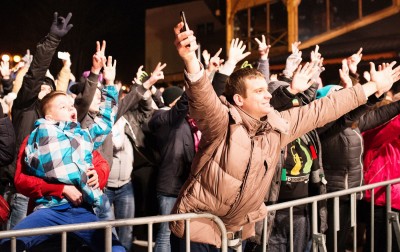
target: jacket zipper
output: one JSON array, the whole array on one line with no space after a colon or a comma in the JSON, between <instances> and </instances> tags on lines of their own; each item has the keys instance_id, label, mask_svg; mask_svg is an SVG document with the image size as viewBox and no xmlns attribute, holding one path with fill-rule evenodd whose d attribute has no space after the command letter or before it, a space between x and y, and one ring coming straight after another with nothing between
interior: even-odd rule
<instances>
[{"instance_id":1,"label":"jacket zipper","mask_svg":"<svg viewBox=\"0 0 400 252\"><path fill-rule=\"evenodd\" d=\"M249 162L247 167L245 173L243 180L242 185L240 189L239 194L233 205L230 210L229 210L225 216L226 217L230 217L230 214L236 210L240 202L243 197L243 192L247 184L246 182L247 180L248 175L250 171L251 165L251 161L253 156L254 142L253 138L251 138L251 155L249 158Z\"/></svg>"}]
</instances>

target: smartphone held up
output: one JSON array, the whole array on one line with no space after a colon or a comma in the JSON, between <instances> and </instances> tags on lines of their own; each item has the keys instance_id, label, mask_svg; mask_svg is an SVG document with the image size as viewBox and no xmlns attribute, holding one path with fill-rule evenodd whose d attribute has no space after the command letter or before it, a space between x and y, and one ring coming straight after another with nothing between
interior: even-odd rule
<instances>
[{"instance_id":1,"label":"smartphone held up","mask_svg":"<svg viewBox=\"0 0 400 252\"><path fill-rule=\"evenodd\" d=\"M184 11L180 11L180 15L181 21L182 21L184 25L181 30L181 32L188 31L189 29ZM185 46L188 47L192 46L192 47L196 46L196 42L194 41L190 43L190 45Z\"/></svg>"},{"instance_id":2,"label":"smartphone held up","mask_svg":"<svg viewBox=\"0 0 400 252\"><path fill-rule=\"evenodd\" d=\"M180 11L180 15L181 21L182 21L184 25L182 29L182 31L186 31L189 30L189 29L186 19L184 11Z\"/></svg>"}]
</instances>

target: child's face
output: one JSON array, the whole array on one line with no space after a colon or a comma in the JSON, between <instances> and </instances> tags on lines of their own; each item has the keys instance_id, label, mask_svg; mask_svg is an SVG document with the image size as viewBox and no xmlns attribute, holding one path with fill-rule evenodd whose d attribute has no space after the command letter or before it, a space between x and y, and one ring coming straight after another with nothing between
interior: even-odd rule
<instances>
[{"instance_id":1,"label":"child's face","mask_svg":"<svg viewBox=\"0 0 400 252\"><path fill-rule=\"evenodd\" d=\"M57 121L70 121L77 122L77 112L74 106L72 98L65 95L60 95L56 97L51 101L49 108L45 117L48 120Z\"/></svg>"}]
</instances>

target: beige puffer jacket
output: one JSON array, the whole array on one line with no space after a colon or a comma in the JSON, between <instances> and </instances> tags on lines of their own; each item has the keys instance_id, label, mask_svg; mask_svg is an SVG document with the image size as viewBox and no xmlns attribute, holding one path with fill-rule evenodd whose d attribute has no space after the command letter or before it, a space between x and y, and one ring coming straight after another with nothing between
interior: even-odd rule
<instances>
[{"instance_id":1,"label":"beige puffer jacket","mask_svg":"<svg viewBox=\"0 0 400 252\"><path fill-rule=\"evenodd\" d=\"M265 217L267 213L264 203L264 196L268 193L278 158L280 149L290 142L314 128L322 126L366 102L366 97L360 85L337 92L330 96L313 102L306 106L291 109L280 113L276 111L270 113L267 119L261 121L254 119L238 108L229 104L223 97L219 99L216 95L208 79L204 75L200 80L192 83L186 81L191 116L195 119L202 134L199 150L194 159L192 165L191 174L182 188L172 213L208 212L221 218L228 231L235 232L243 228L241 238L246 239L254 235L254 224ZM191 241L210 244L220 247L221 242L219 229L213 221L206 219L193 219L190 225ZM171 230L177 237L183 237L185 229L183 220L170 223Z\"/></svg>"}]
</instances>

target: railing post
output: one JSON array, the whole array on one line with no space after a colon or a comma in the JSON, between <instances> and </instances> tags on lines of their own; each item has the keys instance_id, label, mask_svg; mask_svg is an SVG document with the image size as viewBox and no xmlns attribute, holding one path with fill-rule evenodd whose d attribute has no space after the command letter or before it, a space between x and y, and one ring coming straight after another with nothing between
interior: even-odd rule
<instances>
[{"instance_id":1,"label":"railing post","mask_svg":"<svg viewBox=\"0 0 400 252\"><path fill-rule=\"evenodd\" d=\"M62 252L67 252L67 234L66 232L62 232L61 238L62 246Z\"/></svg>"},{"instance_id":2,"label":"railing post","mask_svg":"<svg viewBox=\"0 0 400 252\"><path fill-rule=\"evenodd\" d=\"M105 229L105 252L112 252L112 226L107 226Z\"/></svg>"},{"instance_id":3,"label":"railing post","mask_svg":"<svg viewBox=\"0 0 400 252\"><path fill-rule=\"evenodd\" d=\"M153 250L153 223L149 223L148 226L148 252L152 252Z\"/></svg>"},{"instance_id":4,"label":"railing post","mask_svg":"<svg viewBox=\"0 0 400 252\"><path fill-rule=\"evenodd\" d=\"M351 227L353 227L353 251L357 251L357 222L356 201L356 193L354 193L352 194L351 195L350 209L351 217Z\"/></svg>"},{"instance_id":5,"label":"railing post","mask_svg":"<svg viewBox=\"0 0 400 252\"><path fill-rule=\"evenodd\" d=\"M389 212L391 212L391 185L387 185L386 188L386 213L387 219L386 217L387 237L387 252L391 252L392 250L392 225L390 220L389 219Z\"/></svg>"},{"instance_id":6,"label":"railing post","mask_svg":"<svg viewBox=\"0 0 400 252\"><path fill-rule=\"evenodd\" d=\"M337 252L337 233L340 229L340 219L339 212L340 214L339 207L339 197L335 197L334 200L333 212L334 216L334 230L333 235L334 233L334 240L333 238L334 244L334 252Z\"/></svg>"},{"instance_id":7,"label":"railing post","mask_svg":"<svg viewBox=\"0 0 400 252\"><path fill-rule=\"evenodd\" d=\"M186 248L186 252L190 252L190 218L189 220L185 220L185 238Z\"/></svg>"},{"instance_id":8,"label":"railing post","mask_svg":"<svg viewBox=\"0 0 400 252\"><path fill-rule=\"evenodd\" d=\"M394 229L397 243L399 248L400 248L400 231L399 214L396 212L390 211L388 214L389 220L392 224Z\"/></svg>"}]
</instances>

